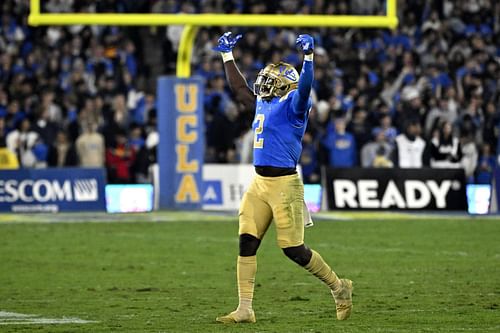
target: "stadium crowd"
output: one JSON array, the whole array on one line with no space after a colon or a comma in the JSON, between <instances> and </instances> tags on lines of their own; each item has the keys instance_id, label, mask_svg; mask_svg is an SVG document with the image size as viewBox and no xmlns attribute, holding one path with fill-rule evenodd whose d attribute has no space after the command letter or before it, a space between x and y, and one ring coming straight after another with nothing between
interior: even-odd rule
<instances>
[{"instance_id":1,"label":"stadium crowd","mask_svg":"<svg viewBox=\"0 0 500 333\"><path fill-rule=\"evenodd\" d=\"M442 1L409 0L400 2L398 7L399 25L396 30L370 29L335 29L235 28L232 32L245 34L233 52L250 85L265 64L283 60L298 67L302 62L293 43L298 33L306 32L314 36L316 42L315 57L314 103L303 145L301 163L305 182L319 182L319 166L348 167L463 167L470 182L489 183L496 163L500 114L500 4L495 0ZM182 30L180 26L138 28L126 27L30 27L27 23L29 0L7 0L1 2L0 43L0 147L5 146L17 155L22 167L89 166L107 166L109 182L142 182L148 180L148 166L154 162L158 136L156 132L155 77L162 74L174 74L177 48ZM205 77L206 162L227 163L251 162L252 133L249 128L253 116L235 103L227 87L220 56L211 49L227 27L202 28L197 36L193 59L193 74ZM243 13L276 13L385 15L383 0L322 1L202 0L198 1L48 0L42 2L42 10L48 12L122 12L195 13L212 12Z\"/></svg>"}]
</instances>

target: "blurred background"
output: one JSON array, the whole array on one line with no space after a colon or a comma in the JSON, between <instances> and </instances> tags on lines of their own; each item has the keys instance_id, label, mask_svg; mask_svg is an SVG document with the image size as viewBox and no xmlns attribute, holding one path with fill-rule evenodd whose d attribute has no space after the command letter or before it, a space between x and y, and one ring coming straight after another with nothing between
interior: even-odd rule
<instances>
[{"instance_id":1,"label":"blurred background","mask_svg":"<svg viewBox=\"0 0 500 333\"><path fill-rule=\"evenodd\" d=\"M227 85L220 56L212 48L221 34L228 29L245 35L233 52L239 66L251 86L258 71L270 62L286 61L300 69L302 59L293 44L298 33L310 33L315 39L315 80L313 88L313 103L300 161L304 184L321 184L326 178L322 168L440 168L464 170L464 183L491 185L497 165L500 110L500 3L491 0L451 1L408 0L398 2L397 13L400 21L397 29L263 28L201 27L196 37L192 65L192 74L204 78L203 108L205 146L204 163L245 164L252 162L253 133L250 129L254 114L245 113L235 101ZM129 184L154 183L150 166L156 163L158 142L156 85L159 75L175 75L177 51L183 27L47 26L33 27L28 25L29 0L5 0L1 2L0 45L0 146L14 154L20 168L84 167L105 168L108 184ZM41 2L41 13L216 13L358 15L385 15L385 2L376 0L326 1L265 1L209 0L205 1L145 0L108 0L96 1L49 0ZM419 149L409 153L416 143Z\"/></svg>"}]
</instances>

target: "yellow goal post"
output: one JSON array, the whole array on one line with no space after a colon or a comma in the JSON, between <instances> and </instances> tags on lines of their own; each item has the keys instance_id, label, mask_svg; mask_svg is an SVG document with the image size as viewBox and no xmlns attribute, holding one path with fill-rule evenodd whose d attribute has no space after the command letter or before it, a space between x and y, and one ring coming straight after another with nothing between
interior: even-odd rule
<instances>
[{"instance_id":1,"label":"yellow goal post","mask_svg":"<svg viewBox=\"0 0 500 333\"><path fill-rule=\"evenodd\" d=\"M218 14L214 13L202 14L147 14L119 13L115 14L103 13L40 13L40 0L30 0L30 14L28 18L28 23L33 26L44 25L105 25L140 26L185 25L180 42L177 61L177 77L190 77L190 64L194 38L199 27L206 26L268 26L291 27L332 27L383 28L394 29L398 23L396 8L396 0L386 0L387 7L385 16L333 15L289 15L279 14L275 15L269 14Z\"/></svg>"}]
</instances>

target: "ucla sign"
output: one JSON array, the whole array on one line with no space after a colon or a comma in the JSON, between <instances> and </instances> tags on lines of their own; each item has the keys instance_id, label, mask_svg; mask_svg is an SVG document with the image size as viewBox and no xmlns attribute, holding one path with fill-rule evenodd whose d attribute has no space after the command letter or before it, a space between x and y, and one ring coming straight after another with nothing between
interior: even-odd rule
<instances>
[{"instance_id":1,"label":"ucla sign","mask_svg":"<svg viewBox=\"0 0 500 333\"><path fill-rule=\"evenodd\" d=\"M172 208L179 209L194 209L201 208L202 200L202 169L204 154L203 92L204 81L200 78L181 79L174 77L161 77L158 81L158 128L160 139L157 151L158 157L160 182L159 195L159 204L162 209Z\"/></svg>"}]
</instances>

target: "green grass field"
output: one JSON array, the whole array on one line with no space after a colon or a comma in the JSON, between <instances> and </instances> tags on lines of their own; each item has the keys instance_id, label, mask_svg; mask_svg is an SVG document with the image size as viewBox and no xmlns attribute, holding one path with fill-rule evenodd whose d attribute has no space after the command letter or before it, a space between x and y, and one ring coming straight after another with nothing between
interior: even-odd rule
<instances>
[{"instance_id":1,"label":"green grass field","mask_svg":"<svg viewBox=\"0 0 500 333\"><path fill-rule=\"evenodd\" d=\"M500 220L469 218L401 218L395 215L370 220L367 215L346 215L351 219L330 221L324 218L306 232L306 243L320 252L339 274L354 280L354 313L348 321L340 322L335 319L334 303L326 287L305 271L288 260L276 246L274 229L270 229L259 252L254 308L257 316L257 324L224 325L215 323L215 317L233 310L237 303L235 268L238 242L236 218L197 214L162 213L147 215L28 215L4 215L0 217L0 311L37 315L29 318L77 318L95 322L82 324L12 324L23 320L0 317L0 332L500 332ZM110 223L42 223L54 220L72 222L114 220Z\"/></svg>"}]
</instances>

